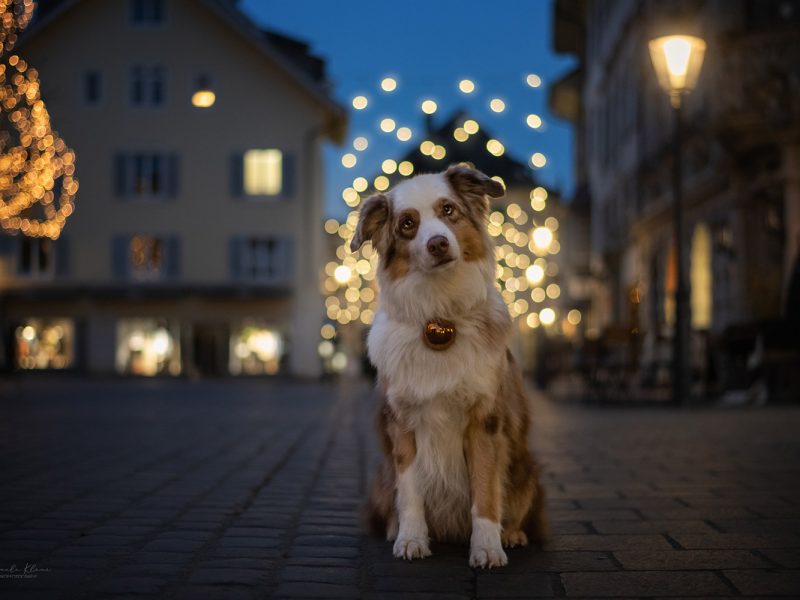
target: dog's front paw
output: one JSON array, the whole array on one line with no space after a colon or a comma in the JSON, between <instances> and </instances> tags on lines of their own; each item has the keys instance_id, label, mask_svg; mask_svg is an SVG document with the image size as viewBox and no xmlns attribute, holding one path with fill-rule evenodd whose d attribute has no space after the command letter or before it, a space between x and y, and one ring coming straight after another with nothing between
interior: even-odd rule
<instances>
[{"instance_id":1,"label":"dog's front paw","mask_svg":"<svg viewBox=\"0 0 800 600\"><path fill-rule=\"evenodd\" d=\"M484 518L475 518L473 522L473 529L471 538L469 563L471 567L491 568L507 565L508 559L502 547L500 527L499 523L494 522Z\"/></svg>"},{"instance_id":2,"label":"dog's front paw","mask_svg":"<svg viewBox=\"0 0 800 600\"><path fill-rule=\"evenodd\" d=\"M393 551L394 557L403 558L407 560L412 560L416 558L423 558L431 555L428 540L426 536L421 536L417 537L398 537L394 544Z\"/></svg>"},{"instance_id":3,"label":"dog's front paw","mask_svg":"<svg viewBox=\"0 0 800 600\"><path fill-rule=\"evenodd\" d=\"M502 545L505 547L528 546L528 538L524 531L518 530L509 532L504 530L501 535L502 539Z\"/></svg>"},{"instance_id":4,"label":"dog's front paw","mask_svg":"<svg viewBox=\"0 0 800 600\"><path fill-rule=\"evenodd\" d=\"M470 553L469 563L471 567L489 568L496 567L505 566L508 561L507 556L500 544L496 546L482 546L472 545Z\"/></svg>"}]
</instances>

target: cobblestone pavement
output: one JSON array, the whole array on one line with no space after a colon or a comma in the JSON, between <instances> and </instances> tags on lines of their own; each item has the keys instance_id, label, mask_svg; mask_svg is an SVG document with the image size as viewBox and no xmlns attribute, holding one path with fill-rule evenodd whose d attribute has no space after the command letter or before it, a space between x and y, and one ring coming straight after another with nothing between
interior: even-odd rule
<instances>
[{"instance_id":1,"label":"cobblestone pavement","mask_svg":"<svg viewBox=\"0 0 800 600\"><path fill-rule=\"evenodd\" d=\"M433 557L410 564L393 558L388 542L362 536L357 512L376 453L368 388L276 381L80 381L47 380L0 381L0 595L4 598L89 598L157 596L172 598L458 598L760 596L800 597L800 407L779 407L756 410L621 408L557 405L537 397L534 442L544 467L554 535L546 551L528 548L509 551L510 566L487 573L467 567L467 547L433 544Z\"/></svg>"}]
</instances>

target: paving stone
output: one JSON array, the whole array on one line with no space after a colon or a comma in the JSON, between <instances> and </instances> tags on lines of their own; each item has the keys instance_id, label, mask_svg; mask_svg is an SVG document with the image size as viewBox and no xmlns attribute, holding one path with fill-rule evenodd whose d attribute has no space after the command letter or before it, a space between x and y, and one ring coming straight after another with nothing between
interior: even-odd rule
<instances>
[{"instance_id":1,"label":"paving stone","mask_svg":"<svg viewBox=\"0 0 800 600\"><path fill-rule=\"evenodd\" d=\"M274 594L275 598L334 598L353 599L361 597L361 593L358 587L314 582L284 582L279 585Z\"/></svg>"},{"instance_id":2,"label":"paving stone","mask_svg":"<svg viewBox=\"0 0 800 600\"><path fill-rule=\"evenodd\" d=\"M800 569L800 549L762 549L757 552L763 555L783 567L791 569Z\"/></svg>"},{"instance_id":3,"label":"paving stone","mask_svg":"<svg viewBox=\"0 0 800 600\"><path fill-rule=\"evenodd\" d=\"M643 534L641 535L572 535L554 536L547 544L547 549L552 551L561 550L605 550L610 551L628 549L636 549L644 551L664 549L671 549L672 547L662 535Z\"/></svg>"},{"instance_id":4,"label":"paving stone","mask_svg":"<svg viewBox=\"0 0 800 600\"><path fill-rule=\"evenodd\" d=\"M780 595L797 597L800 592L800 570L724 570L724 574L743 595Z\"/></svg>"},{"instance_id":5,"label":"paving stone","mask_svg":"<svg viewBox=\"0 0 800 600\"><path fill-rule=\"evenodd\" d=\"M626 570L719 570L727 568L745 569L750 568L770 568L770 564L750 551L746 550L671 550L669 551L650 551L646 552L632 551L614 551L613 556Z\"/></svg>"},{"instance_id":6,"label":"paving stone","mask_svg":"<svg viewBox=\"0 0 800 600\"><path fill-rule=\"evenodd\" d=\"M716 573L704 571L683 572L679 571L641 571L635 572L585 573L568 573L561 576L567 596L592 597L688 596L707 596L730 595L731 590Z\"/></svg>"},{"instance_id":7,"label":"paving stone","mask_svg":"<svg viewBox=\"0 0 800 600\"><path fill-rule=\"evenodd\" d=\"M689 549L696 548L738 548L742 549L755 548L800 548L800 535L790 533L754 534L717 533L709 534L690 534L676 533L672 537L682 546Z\"/></svg>"}]
</instances>

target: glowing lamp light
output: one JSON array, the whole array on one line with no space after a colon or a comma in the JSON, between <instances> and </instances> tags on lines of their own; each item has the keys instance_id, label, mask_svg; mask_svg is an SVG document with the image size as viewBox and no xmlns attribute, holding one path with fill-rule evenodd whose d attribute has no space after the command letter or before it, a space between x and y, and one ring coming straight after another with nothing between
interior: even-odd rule
<instances>
[{"instance_id":1,"label":"glowing lamp light","mask_svg":"<svg viewBox=\"0 0 800 600\"><path fill-rule=\"evenodd\" d=\"M580 311L575 309L569 311L567 318L568 322L573 325L578 325L582 319L582 315Z\"/></svg>"},{"instance_id":2,"label":"glowing lamp light","mask_svg":"<svg viewBox=\"0 0 800 600\"><path fill-rule=\"evenodd\" d=\"M398 166L398 170L401 175L405 176L409 176L413 173L414 169L413 163L409 161L402 161Z\"/></svg>"},{"instance_id":3,"label":"glowing lamp light","mask_svg":"<svg viewBox=\"0 0 800 600\"><path fill-rule=\"evenodd\" d=\"M546 250L551 244L553 240L553 234L549 228L541 226L535 228L532 233L534 245L541 250Z\"/></svg>"},{"instance_id":4,"label":"glowing lamp light","mask_svg":"<svg viewBox=\"0 0 800 600\"><path fill-rule=\"evenodd\" d=\"M397 164L395 160L387 159L382 162L382 169L384 173L389 174L393 174L397 169Z\"/></svg>"},{"instance_id":5,"label":"glowing lamp light","mask_svg":"<svg viewBox=\"0 0 800 600\"><path fill-rule=\"evenodd\" d=\"M389 186L389 180L385 175L381 175L376 177L373 183L376 190L381 191L385 191Z\"/></svg>"},{"instance_id":6,"label":"glowing lamp light","mask_svg":"<svg viewBox=\"0 0 800 600\"><path fill-rule=\"evenodd\" d=\"M334 277L337 282L342 285L347 283L351 279L352 275L352 271L348 266L344 265L340 265L336 267L334 273Z\"/></svg>"},{"instance_id":7,"label":"glowing lamp light","mask_svg":"<svg viewBox=\"0 0 800 600\"><path fill-rule=\"evenodd\" d=\"M353 108L357 110L361 110L365 109L368 105L368 99L362 95L357 95L352 100L352 104Z\"/></svg>"},{"instance_id":8,"label":"glowing lamp light","mask_svg":"<svg viewBox=\"0 0 800 600\"><path fill-rule=\"evenodd\" d=\"M541 310L539 314L539 319L542 324L546 326L552 325L555 321L556 317L555 311L551 308L546 308Z\"/></svg>"},{"instance_id":9,"label":"glowing lamp light","mask_svg":"<svg viewBox=\"0 0 800 600\"><path fill-rule=\"evenodd\" d=\"M531 157L531 164L536 168L540 168L545 166L547 161L545 156L540 152L535 152Z\"/></svg>"},{"instance_id":10,"label":"glowing lamp light","mask_svg":"<svg viewBox=\"0 0 800 600\"><path fill-rule=\"evenodd\" d=\"M381 86L382 90L386 92L391 92L397 89L397 80L391 77L385 77L381 82Z\"/></svg>"},{"instance_id":11,"label":"glowing lamp light","mask_svg":"<svg viewBox=\"0 0 800 600\"><path fill-rule=\"evenodd\" d=\"M475 120L469 119L464 122L463 127L466 133L472 135L476 134L479 130L479 125Z\"/></svg>"},{"instance_id":12,"label":"glowing lamp light","mask_svg":"<svg viewBox=\"0 0 800 600\"><path fill-rule=\"evenodd\" d=\"M688 93L694 89L701 69L706 48L706 42L698 37L683 35L670 35L654 39L649 42L650 57L657 75L660 86L669 93L674 107L680 106L680 95Z\"/></svg>"},{"instance_id":13,"label":"glowing lamp light","mask_svg":"<svg viewBox=\"0 0 800 600\"><path fill-rule=\"evenodd\" d=\"M527 85L533 88L538 88L542 83L541 79L538 75L534 74L527 74L526 81Z\"/></svg>"},{"instance_id":14,"label":"glowing lamp light","mask_svg":"<svg viewBox=\"0 0 800 600\"><path fill-rule=\"evenodd\" d=\"M529 114L526 118L526 123L529 127L533 129L537 129L541 127L542 123L541 117L535 114Z\"/></svg>"},{"instance_id":15,"label":"glowing lamp light","mask_svg":"<svg viewBox=\"0 0 800 600\"><path fill-rule=\"evenodd\" d=\"M533 285L540 283L543 279L545 274L544 269L539 265L535 264L530 266L526 269L526 277L529 282Z\"/></svg>"},{"instance_id":16,"label":"glowing lamp light","mask_svg":"<svg viewBox=\"0 0 800 600\"><path fill-rule=\"evenodd\" d=\"M459 89L462 93L469 94L475 90L475 86L474 82L468 79L464 79L459 82Z\"/></svg>"},{"instance_id":17,"label":"glowing lamp light","mask_svg":"<svg viewBox=\"0 0 800 600\"><path fill-rule=\"evenodd\" d=\"M363 177L357 177L353 182L353 188L358 192L363 192L367 189L368 185L368 181Z\"/></svg>"},{"instance_id":18,"label":"glowing lamp light","mask_svg":"<svg viewBox=\"0 0 800 600\"><path fill-rule=\"evenodd\" d=\"M410 140L412 136L412 130L408 127L401 127L396 130L396 135L399 141L405 142Z\"/></svg>"},{"instance_id":19,"label":"glowing lamp light","mask_svg":"<svg viewBox=\"0 0 800 600\"><path fill-rule=\"evenodd\" d=\"M425 99L421 104L421 110L426 114L434 114L438 107L437 103L431 99Z\"/></svg>"},{"instance_id":20,"label":"glowing lamp light","mask_svg":"<svg viewBox=\"0 0 800 600\"><path fill-rule=\"evenodd\" d=\"M353 146L356 151L365 151L368 147L369 143L366 137L360 136L353 139Z\"/></svg>"},{"instance_id":21,"label":"glowing lamp light","mask_svg":"<svg viewBox=\"0 0 800 600\"><path fill-rule=\"evenodd\" d=\"M396 124L394 120L390 118L383 118L380 123L380 127L383 132L389 133L394 131Z\"/></svg>"},{"instance_id":22,"label":"glowing lamp light","mask_svg":"<svg viewBox=\"0 0 800 600\"><path fill-rule=\"evenodd\" d=\"M346 168L351 168L355 166L357 162L357 157L351 153L347 153L342 156L341 161L342 165Z\"/></svg>"},{"instance_id":23,"label":"glowing lamp light","mask_svg":"<svg viewBox=\"0 0 800 600\"><path fill-rule=\"evenodd\" d=\"M191 99L193 106L200 108L208 108L214 105L216 98L215 94L212 90L201 90L195 91Z\"/></svg>"},{"instance_id":24,"label":"glowing lamp light","mask_svg":"<svg viewBox=\"0 0 800 600\"><path fill-rule=\"evenodd\" d=\"M506 107L505 102L501 99L497 98L493 98L490 102L490 108L493 112L500 113L504 111Z\"/></svg>"},{"instance_id":25,"label":"glowing lamp light","mask_svg":"<svg viewBox=\"0 0 800 600\"><path fill-rule=\"evenodd\" d=\"M502 143L495 139L489 139L486 144L487 151L491 154L497 157L502 156L505 151L505 149Z\"/></svg>"}]
</instances>

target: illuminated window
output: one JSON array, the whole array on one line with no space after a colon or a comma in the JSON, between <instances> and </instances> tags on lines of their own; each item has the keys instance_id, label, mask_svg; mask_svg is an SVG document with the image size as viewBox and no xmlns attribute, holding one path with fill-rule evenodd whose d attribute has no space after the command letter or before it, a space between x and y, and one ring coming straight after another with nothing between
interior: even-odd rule
<instances>
[{"instance_id":1,"label":"illuminated window","mask_svg":"<svg viewBox=\"0 0 800 600\"><path fill-rule=\"evenodd\" d=\"M709 329L712 323L713 297L712 258L712 250L711 235L708 227L704 224L700 224L695 228L692 240L690 276L691 280L691 312L692 328L697 329Z\"/></svg>"},{"instance_id":2,"label":"illuminated window","mask_svg":"<svg viewBox=\"0 0 800 600\"><path fill-rule=\"evenodd\" d=\"M244 154L243 169L243 175L244 193L251 196L264 195L277 195L282 191L283 179L283 157L280 150L272 149L254 149L248 151Z\"/></svg>"},{"instance_id":3,"label":"illuminated window","mask_svg":"<svg viewBox=\"0 0 800 600\"><path fill-rule=\"evenodd\" d=\"M114 276L118 279L130 280L139 282L175 280L180 276L180 259L181 239L175 236L166 236L137 234L132 236L126 235L113 236L112 259Z\"/></svg>"},{"instance_id":4,"label":"illuminated window","mask_svg":"<svg viewBox=\"0 0 800 600\"><path fill-rule=\"evenodd\" d=\"M229 367L231 374L240 375L274 374L279 372L281 359L284 354L284 342L280 333L257 320L243 322L232 328L230 340L230 352Z\"/></svg>"},{"instance_id":5,"label":"illuminated window","mask_svg":"<svg viewBox=\"0 0 800 600\"><path fill-rule=\"evenodd\" d=\"M145 236L139 235L131 238L129 249L130 255L130 270L133 278L140 280L160 279L164 271L164 241L160 238L152 236Z\"/></svg>"},{"instance_id":6,"label":"illuminated window","mask_svg":"<svg viewBox=\"0 0 800 600\"><path fill-rule=\"evenodd\" d=\"M200 108L208 108L214 105L216 101L216 95L214 91L209 77L204 75L198 77L195 83L191 100L193 106Z\"/></svg>"},{"instance_id":7,"label":"illuminated window","mask_svg":"<svg viewBox=\"0 0 800 600\"><path fill-rule=\"evenodd\" d=\"M117 325L116 369L119 373L143 376L151 376L163 374L179 375L181 370L180 339L178 327L170 325L162 320L152 319L121 319Z\"/></svg>"},{"instance_id":8,"label":"illuminated window","mask_svg":"<svg viewBox=\"0 0 800 600\"><path fill-rule=\"evenodd\" d=\"M28 319L19 325L15 330L14 340L15 344L15 366L20 369L30 370L49 369L64 369L72 367L74 363L74 323L68 319Z\"/></svg>"}]
</instances>

